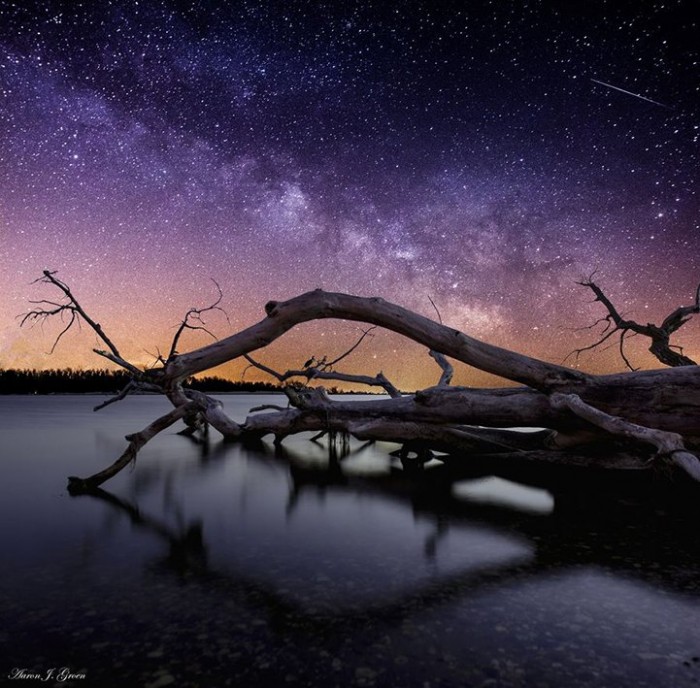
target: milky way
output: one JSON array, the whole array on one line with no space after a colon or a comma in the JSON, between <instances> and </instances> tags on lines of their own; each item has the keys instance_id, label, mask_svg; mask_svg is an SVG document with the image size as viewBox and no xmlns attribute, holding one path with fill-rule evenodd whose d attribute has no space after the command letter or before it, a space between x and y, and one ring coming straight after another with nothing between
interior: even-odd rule
<instances>
[{"instance_id":1,"label":"milky way","mask_svg":"<svg viewBox=\"0 0 700 688\"><path fill-rule=\"evenodd\" d=\"M480 338L559 362L575 346L592 340L594 332L571 332L601 315L577 281L591 273L625 313L647 323L692 300L700 276L699 151L700 135L700 39L692 2L589 3L425 2L125 2L0 2L0 367L95 366L89 334L71 336L49 357L54 328L19 330L15 316L48 293L28 284L46 268L55 269L135 360L147 364L189 306L205 304L216 295L210 277L221 284L230 321L212 319L211 328L222 334L260 319L264 302L316 288L382 296L435 318L431 297L445 322ZM427 384L439 374L423 350L378 334L348 365L372 374L381 368L405 388ZM355 340L358 325L323 323L277 343L265 359L284 366L312 354L336 354ZM615 351L568 361L594 371L622 368ZM690 327L681 342L689 355L700 355L697 330ZM642 347L633 348L637 364L652 365ZM480 380L465 368L458 373L460 382ZM238 376L243 367L234 365L223 373Z\"/></svg>"}]
</instances>

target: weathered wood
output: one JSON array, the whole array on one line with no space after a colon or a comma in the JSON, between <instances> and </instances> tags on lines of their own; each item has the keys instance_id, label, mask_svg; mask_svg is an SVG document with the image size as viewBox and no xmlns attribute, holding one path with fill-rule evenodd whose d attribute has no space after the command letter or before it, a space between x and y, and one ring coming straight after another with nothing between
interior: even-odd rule
<instances>
[{"instance_id":1,"label":"weathered wood","mask_svg":"<svg viewBox=\"0 0 700 688\"><path fill-rule=\"evenodd\" d=\"M381 326L411 339L441 353L495 375L539 389L546 389L560 383L583 384L590 378L584 373L530 357L480 341L378 297L367 298L315 290L283 302L269 302L266 306L267 318L238 333L191 352L176 357L165 366L162 375L163 382L181 381L192 375L224 363L266 346L297 325L308 321L333 318L363 322Z\"/></svg>"},{"instance_id":2,"label":"weathered wood","mask_svg":"<svg viewBox=\"0 0 700 688\"><path fill-rule=\"evenodd\" d=\"M436 362L440 366L442 373L437 384L438 387L446 386L451 383L454 373L453 367L449 362L446 357L439 352L432 349L429 354Z\"/></svg>"},{"instance_id":3,"label":"weathered wood","mask_svg":"<svg viewBox=\"0 0 700 688\"><path fill-rule=\"evenodd\" d=\"M685 449L682 437L678 434L645 427L629 422L621 418L610 415L583 402L579 396L571 394L555 394L550 397L555 408L567 408L580 417L594 425L614 435L629 438L650 444L657 448L659 456L666 458L690 475L694 479L700 482L700 460Z\"/></svg>"},{"instance_id":4,"label":"weathered wood","mask_svg":"<svg viewBox=\"0 0 700 688\"><path fill-rule=\"evenodd\" d=\"M700 463L693 451L700 437L700 367L693 365L665 369L596 376L494 346L379 298L366 298L317 290L284 301L267 303L265 318L249 328L188 353L178 354L176 348L185 329L202 329L201 313L220 309L221 296L207 309L191 309L178 328L167 359L159 358L162 367L142 371L123 359L114 344L84 311L67 286L47 270L41 280L58 288L68 300L63 305L44 300L24 318L25 323L68 312L70 327L77 317L85 321L110 348L100 353L133 372L135 382L159 388L175 406L173 411L129 438L129 447L115 464L85 480L71 478L72 489L101 484L129 464L146 441L181 418L189 425L189 432L205 432L209 424L230 439L260 438L272 433L278 443L291 434L303 432L349 434L363 440L387 440L419 448L423 455L432 457L432 451L448 452L454 457L468 454L506 457L563 463L621 467L612 457L626 456L626 467L644 468L650 465L649 443L657 448L657 454L700 482ZM438 385L403 397L381 373L373 377L350 375L334 370L335 365L355 350L372 329L365 330L356 343L335 359L311 357L302 369L280 373L251 359L250 353L267 345L300 323L331 318L359 321L388 329L426 346L443 371ZM194 374L243 356L282 382L295 376L311 382L326 378L380 385L394 398L368 401L333 401L320 389L286 387L291 408L249 416L240 424L227 416L220 402L200 392L183 389L183 381ZM494 389L476 389L448 386L453 370L446 356L524 386ZM662 324L669 335L700 309L700 288L694 305L676 309ZM608 310L614 326L622 329L627 325L596 286L589 283ZM523 439L510 431L495 429L516 427L547 429Z\"/></svg>"}]
</instances>

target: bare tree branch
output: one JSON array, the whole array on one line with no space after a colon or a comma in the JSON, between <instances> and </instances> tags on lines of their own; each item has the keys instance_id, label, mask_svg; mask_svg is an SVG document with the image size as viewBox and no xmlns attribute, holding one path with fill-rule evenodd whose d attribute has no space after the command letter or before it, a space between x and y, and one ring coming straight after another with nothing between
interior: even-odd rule
<instances>
[{"instance_id":1,"label":"bare tree branch","mask_svg":"<svg viewBox=\"0 0 700 688\"><path fill-rule=\"evenodd\" d=\"M257 361L248 354L244 354L243 358L252 366L272 376L282 383L292 378L297 377L305 378L309 381L314 380L324 380L341 381L372 386L382 387L392 398L400 397L401 393L395 387L381 372L373 377L364 375L348 374L337 371L331 371L311 367L300 370L289 370L281 373Z\"/></svg>"},{"instance_id":2,"label":"bare tree branch","mask_svg":"<svg viewBox=\"0 0 700 688\"><path fill-rule=\"evenodd\" d=\"M135 377L140 379L143 375L143 371L138 368L124 359L109 352L97 349L93 349L93 352L109 360L132 373Z\"/></svg>"},{"instance_id":3,"label":"bare tree branch","mask_svg":"<svg viewBox=\"0 0 700 688\"><path fill-rule=\"evenodd\" d=\"M686 306L681 306L675 310L665 318L661 325L661 329L671 334L676 331L689 320L692 315L700 313L700 282L696 288L695 301L692 305Z\"/></svg>"},{"instance_id":4,"label":"bare tree branch","mask_svg":"<svg viewBox=\"0 0 700 688\"><path fill-rule=\"evenodd\" d=\"M172 360L177 354L177 348L181 336L185 330L202 331L209 335L215 340L218 338L204 326L203 314L212 311L218 311L224 314L228 323L230 322L226 311L219 306L223 298L222 290L216 280L212 279L218 293L216 300L208 306L201 308L190 308L180 324L173 338L168 356L165 362ZM193 325L192 321L200 323L199 325Z\"/></svg>"},{"instance_id":5,"label":"bare tree branch","mask_svg":"<svg viewBox=\"0 0 700 688\"><path fill-rule=\"evenodd\" d=\"M264 404L253 407L249 409L249 413L255 413L264 411L268 410L285 411L289 407L285 407L275 404Z\"/></svg>"},{"instance_id":6,"label":"bare tree branch","mask_svg":"<svg viewBox=\"0 0 700 688\"><path fill-rule=\"evenodd\" d=\"M120 392L94 407L93 411L98 411L112 404L122 400L132 393L142 391L146 391L154 393L159 393L163 391L159 386L141 381L140 382L132 379L128 383Z\"/></svg>"},{"instance_id":7,"label":"bare tree branch","mask_svg":"<svg viewBox=\"0 0 700 688\"><path fill-rule=\"evenodd\" d=\"M196 373L237 358L262 348L299 324L313 320L336 318L373 324L386 328L457 360L510 380L542 389L569 383L584 383L588 376L583 372L547 362L484 342L377 297L367 298L315 290L282 302L272 301L265 305L267 317L255 324L222 340L177 357L168 364L163 372L163 382L182 380Z\"/></svg>"},{"instance_id":8,"label":"bare tree branch","mask_svg":"<svg viewBox=\"0 0 700 688\"><path fill-rule=\"evenodd\" d=\"M35 309L24 315L20 322L20 326L32 321L43 320L58 314L70 313L70 321L56 339L52 348L52 353L61 338L72 327L78 315L86 322L107 346L112 354L118 359L122 359L117 347L105 333L100 324L96 322L87 314L66 284L56 277L56 271L43 270L43 276L32 283L44 283L51 284L59 289L65 296L68 302L61 304L49 301L41 301L32 303L44 303L55 307L48 310L43 308Z\"/></svg>"},{"instance_id":9,"label":"bare tree branch","mask_svg":"<svg viewBox=\"0 0 700 688\"><path fill-rule=\"evenodd\" d=\"M281 373L257 361L251 356L248 354L244 354L243 357L249 363L249 367L254 367L276 378L280 382L284 382L295 374L298 376L307 376L307 370L288 371L285 373Z\"/></svg>"},{"instance_id":10,"label":"bare tree branch","mask_svg":"<svg viewBox=\"0 0 700 688\"><path fill-rule=\"evenodd\" d=\"M577 361L581 354L592 350L597 348L603 344L615 334L619 331L618 328L614 328L606 333L598 340L594 343L585 347L572 351L564 358L564 362L573 355Z\"/></svg>"},{"instance_id":11,"label":"bare tree branch","mask_svg":"<svg viewBox=\"0 0 700 688\"><path fill-rule=\"evenodd\" d=\"M454 371L453 367L447 360L443 354L438 351L430 349L429 355L435 360L442 370L442 374L436 386L445 386L449 385L452 379ZM442 325L443 321L439 310L430 295L427 296L437 315L439 323Z\"/></svg>"},{"instance_id":12,"label":"bare tree branch","mask_svg":"<svg viewBox=\"0 0 700 688\"><path fill-rule=\"evenodd\" d=\"M575 332L580 332L588 330L592 330L600 324L605 323L605 327L603 329L600 333L600 335L604 334L613 324L612 319L609 314L602 317L597 320L592 324L579 327L571 328L562 328L566 331ZM594 299L591 303L595 302Z\"/></svg>"},{"instance_id":13,"label":"bare tree branch","mask_svg":"<svg viewBox=\"0 0 700 688\"><path fill-rule=\"evenodd\" d=\"M112 404L122 400L127 396L133 391L134 391L136 386L132 379L119 393L109 398L100 404L99 404L93 408L93 411L96 412Z\"/></svg>"},{"instance_id":14,"label":"bare tree branch","mask_svg":"<svg viewBox=\"0 0 700 688\"><path fill-rule=\"evenodd\" d=\"M50 353L54 352L62 338L74 324L80 325L81 318L87 324L108 347L108 351L93 348L94 352L131 372L137 378L142 377L142 371L122 357L116 345L106 334L99 323L95 321L88 315L67 285L55 276L55 271L43 270L43 277L37 279L31 284L44 283L52 285L64 293L66 300L63 304L48 300L29 301L30 303L41 306L51 306L51 308L40 307L29 311L20 319L20 326L30 323L43 322L54 316L63 319L65 315L69 314L68 324L63 328L54 341Z\"/></svg>"},{"instance_id":15,"label":"bare tree branch","mask_svg":"<svg viewBox=\"0 0 700 688\"><path fill-rule=\"evenodd\" d=\"M678 307L664 319L660 326L649 323L643 325L633 320L624 318L600 287L593 280L592 274L587 280L579 282L580 285L590 289L595 295L594 301L602 303L607 311L607 315L597 321L592 327L606 319L609 323L603 331L604 336L595 343L572 352L578 357L581 353L595 349L605 342L608 338L617 332L621 332L619 345L621 357L630 370L635 370L624 353L624 339L627 332L648 337L651 341L649 351L662 363L671 367L693 365L697 363L679 351L670 342L670 336L691 319L692 315L700 313L700 283L696 289L695 301L692 305ZM609 329L612 323L613 328Z\"/></svg>"},{"instance_id":16,"label":"bare tree branch","mask_svg":"<svg viewBox=\"0 0 700 688\"><path fill-rule=\"evenodd\" d=\"M443 324L442 318L440 312L437 307L432 298L431 299L430 295L427 296L437 315L439 323Z\"/></svg>"},{"instance_id":17,"label":"bare tree branch","mask_svg":"<svg viewBox=\"0 0 700 688\"><path fill-rule=\"evenodd\" d=\"M331 361L327 361L325 356L317 361L315 356L305 362L303 369L291 369L281 373L259 362L247 353L243 356L250 365L276 378L281 384L292 378L297 377L305 378L309 381L314 380L326 380L341 381L372 386L382 387L390 396L395 398L402 395L396 388L381 372L373 377L365 375L348 374L333 370L334 366L355 351L366 337L371 335L376 326L363 330L361 335L353 345L340 355Z\"/></svg>"},{"instance_id":18,"label":"bare tree branch","mask_svg":"<svg viewBox=\"0 0 700 688\"><path fill-rule=\"evenodd\" d=\"M328 363L324 363L321 367L322 370L331 370L333 366L350 355L354 351L359 347L366 336L373 336L369 333L376 329L376 325L362 331L362 334L356 342L346 351L339 356Z\"/></svg>"},{"instance_id":19,"label":"bare tree branch","mask_svg":"<svg viewBox=\"0 0 700 688\"><path fill-rule=\"evenodd\" d=\"M620 335L619 344L619 349L620 355L624 361L629 370L633 372L639 369L634 367L633 367L627 357L624 350L624 343L625 337L628 331L626 330L622 330ZM632 337L638 333L632 333Z\"/></svg>"},{"instance_id":20,"label":"bare tree branch","mask_svg":"<svg viewBox=\"0 0 700 688\"><path fill-rule=\"evenodd\" d=\"M107 468L87 478L83 479L73 476L69 477L69 490L74 493L87 491L98 486L114 476L135 460L140 449L155 436L198 407L196 401L175 408L168 413L155 420L140 432L126 436L129 444L117 461Z\"/></svg>"},{"instance_id":21,"label":"bare tree branch","mask_svg":"<svg viewBox=\"0 0 700 688\"><path fill-rule=\"evenodd\" d=\"M181 418L194 431L212 426L228 439L256 440L273 433L276 443L294 432L339 433L359 439L392 441L403 444L402 455L415 452L424 457L455 452L450 458L438 457L451 467L466 459L465 452L481 457L489 456L518 465L531 460L620 468L608 455L626 455L626 468L647 468L650 452L638 442L654 445L659 454L700 482L700 463L692 451L700 436L700 366L599 376L586 374L497 347L378 298L365 298L316 290L282 302L269 302L264 320L224 339L182 355L176 350L186 329L207 331L202 315L220 308L221 295L208 307L189 310L179 325L163 367L143 371L130 364L75 300L69 288L47 270L41 280L62 291L66 303L42 299L22 320L26 323L43 321L51 317L64 318L59 340L72 325L85 321L108 346L98 354L128 369L135 378L117 395L99 405L103 408L147 384L166 395L176 408L128 438L129 446L112 466L84 480L71 478L71 491L91 490L133 462L142 445ZM335 317L385 327L427 347L443 371L438 385L403 397L384 376L349 375L333 369L372 333L369 327L348 349L334 359L311 357L301 369L280 372L255 360L251 355L300 323ZM289 384L284 389L292 407L266 406L240 424L226 416L221 401L182 385L192 375L240 357L283 383L295 377L305 380L336 380L381 386L394 398L386 400L332 400L322 388ZM581 351L618 345L624 362L631 368L624 346L631 336L650 336L655 355L661 347L675 356L684 356L669 341L669 336L700 310L700 287L696 289L694 305L679 307L664 320L663 326L642 325L624 317L591 278L585 284L608 312L593 327L605 326L597 341ZM526 386L495 389L449 387L452 370L448 357ZM533 434L491 429L523 427L550 429ZM589 442L601 443L588 451Z\"/></svg>"}]
</instances>

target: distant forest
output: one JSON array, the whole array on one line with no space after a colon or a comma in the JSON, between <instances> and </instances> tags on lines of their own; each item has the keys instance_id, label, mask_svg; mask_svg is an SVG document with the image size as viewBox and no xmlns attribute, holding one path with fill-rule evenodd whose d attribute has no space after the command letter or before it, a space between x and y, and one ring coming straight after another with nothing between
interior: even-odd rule
<instances>
[{"instance_id":1,"label":"distant forest","mask_svg":"<svg viewBox=\"0 0 700 688\"><path fill-rule=\"evenodd\" d=\"M42 394L65 393L116 393L123 389L129 381L128 373L120 371L96 370L79 370L67 369L38 371L26 370L0 369L0 394ZM275 384L264 382L231 381L220 377L205 377L200 379L192 378L187 382L186 387L205 392L219 393L232 392L280 392L280 387Z\"/></svg>"}]
</instances>

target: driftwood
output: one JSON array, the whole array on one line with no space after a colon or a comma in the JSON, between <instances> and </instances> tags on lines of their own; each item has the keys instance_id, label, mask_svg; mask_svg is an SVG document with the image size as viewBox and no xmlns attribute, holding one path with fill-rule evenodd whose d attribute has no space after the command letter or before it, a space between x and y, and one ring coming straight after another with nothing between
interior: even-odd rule
<instances>
[{"instance_id":1,"label":"driftwood","mask_svg":"<svg viewBox=\"0 0 700 688\"><path fill-rule=\"evenodd\" d=\"M174 405L174 411L157 420L140 433L129 437L130 445L114 466L86 478L70 478L72 491L93 489L134 460L141 445L182 417L191 433L204 432L209 425L229 440L248 441L273 435L277 444L290 434L313 431L315 440L324 433L399 443L403 467L413 469L434 458L453 464L479 456L518 463L563 464L622 470L648 470L663 463L700 482L700 367L690 364L672 368L605 375L593 375L494 346L380 298L367 298L315 290L283 302L270 301L265 307L266 316L253 326L193 351L178 353L179 340L187 329L207 330L202 315L220 309L221 290L212 306L188 311L165 358L159 356L155 367L144 371L125 360L100 326L85 313L68 286L47 270L39 280L61 290L64 302L42 301L23 319L24 324L67 313L71 320L58 339L79 317L92 328L109 349L95 352L130 371L134 381L113 400L144 387L164 393ZM403 395L381 372L374 375L350 375L336 370L336 365L353 352L375 327L391 330L425 346L442 371L434 387ZM240 357L286 385L288 406L253 412L241 423L227 416L220 401L187 388L186 382L191 376ZM279 372L251 356L300 323L330 318L361 322L371 325L347 351L332 359L313 356L297 369ZM391 398L369 401L331 400L322 388L307 386L322 380L342 380L381 387ZM452 367L447 357L503 378L519 386L496 389L477 389L450 386ZM677 309L664 322L674 331L696 311L696 305ZM540 429L530 434L508 428ZM618 322L610 315L617 329L629 321Z\"/></svg>"}]
</instances>

